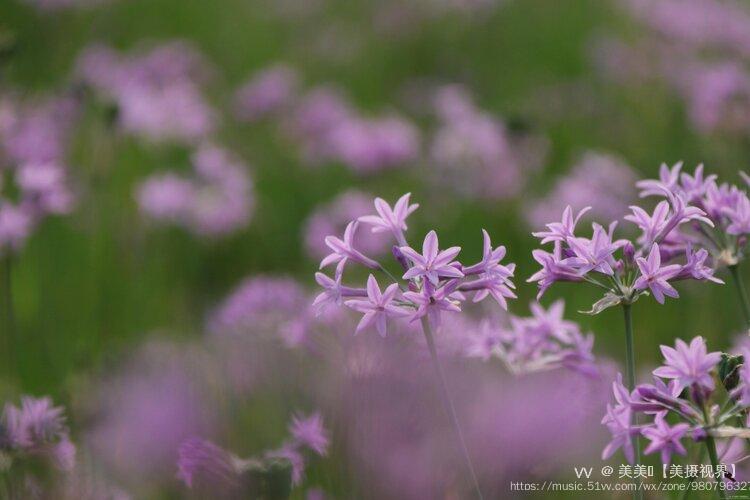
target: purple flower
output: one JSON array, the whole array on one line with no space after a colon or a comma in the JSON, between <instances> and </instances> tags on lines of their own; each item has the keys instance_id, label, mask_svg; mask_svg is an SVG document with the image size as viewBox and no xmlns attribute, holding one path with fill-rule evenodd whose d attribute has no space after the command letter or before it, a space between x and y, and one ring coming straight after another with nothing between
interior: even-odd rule
<instances>
[{"instance_id":1,"label":"purple flower","mask_svg":"<svg viewBox=\"0 0 750 500\"><path fill-rule=\"evenodd\" d=\"M409 204L409 199L412 193L407 193L400 197L392 209L382 198L375 198L374 204L378 215L370 215L359 217L358 221L371 225L373 233L390 231L394 236L400 246L406 246L405 238L403 233L407 230L406 218L418 208L418 204Z\"/></svg>"},{"instance_id":2,"label":"purple flower","mask_svg":"<svg viewBox=\"0 0 750 500\"><path fill-rule=\"evenodd\" d=\"M461 294L455 291L457 285L457 281L452 281L434 291L430 285L423 286L421 292L404 292L403 296L417 306L417 310L413 313L411 321L427 316L434 328L440 325L440 315L441 311L455 312L462 312L458 302L463 298Z\"/></svg>"},{"instance_id":3,"label":"purple flower","mask_svg":"<svg viewBox=\"0 0 750 500\"><path fill-rule=\"evenodd\" d=\"M320 456L326 456L330 442L329 437L324 427L322 415L316 412L308 417L295 416L290 424L289 431L297 444L309 448Z\"/></svg>"},{"instance_id":4,"label":"purple flower","mask_svg":"<svg viewBox=\"0 0 750 500\"><path fill-rule=\"evenodd\" d=\"M210 144L204 144L193 154L192 161L194 172L190 178L180 176L172 172L154 175L143 182L136 190L136 198L143 214L158 222L181 225L196 235L214 238L228 235L245 227L251 218L254 205L253 184L245 165L225 150Z\"/></svg>"},{"instance_id":5,"label":"purple flower","mask_svg":"<svg viewBox=\"0 0 750 500\"><path fill-rule=\"evenodd\" d=\"M714 276L714 269L706 265L706 262L709 257L708 251L703 248L697 251L693 251L692 245L688 244L686 251L686 262L682 267L675 279L686 278L691 278L702 281L707 280L720 284L724 284L724 281Z\"/></svg>"},{"instance_id":6,"label":"purple flower","mask_svg":"<svg viewBox=\"0 0 750 500\"><path fill-rule=\"evenodd\" d=\"M317 295L312 305L319 315L330 302L337 305L343 305L343 297L356 297L367 296L367 291L364 289L357 289L346 287L341 284L342 275L338 275L335 280L322 273L318 272L315 276L316 281L320 286L324 288L324 291Z\"/></svg>"},{"instance_id":7,"label":"purple flower","mask_svg":"<svg viewBox=\"0 0 750 500\"><path fill-rule=\"evenodd\" d=\"M624 219L637 225L641 230L643 234L639 240L639 242L646 245L656 242L657 237L666 226L670 211L669 203L666 201L662 201L657 204L652 215L650 215L639 206L631 206L630 208L633 213L624 217Z\"/></svg>"},{"instance_id":8,"label":"purple flower","mask_svg":"<svg viewBox=\"0 0 750 500\"><path fill-rule=\"evenodd\" d=\"M178 451L178 478L191 488L198 483L207 487L233 488L239 484L239 472L231 454L213 443L204 439L193 437L182 442Z\"/></svg>"},{"instance_id":9,"label":"purple flower","mask_svg":"<svg viewBox=\"0 0 750 500\"><path fill-rule=\"evenodd\" d=\"M684 163L679 162L670 167L663 162L660 167L658 180L642 180L637 182L636 186L641 189L640 196L644 197L656 195L657 196L664 196L665 192L672 192L678 184L680 177L680 172Z\"/></svg>"},{"instance_id":10,"label":"purple flower","mask_svg":"<svg viewBox=\"0 0 750 500\"><path fill-rule=\"evenodd\" d=\"M304 230L305 245L309 255L314 258L321 259L329 254L329 249L324 242L325 236L342 233L349 222L369 213L372 206L372 197L368 194L355 190L348 190L336 196L336 197L328 203L317 208L306 220ZM380 255L391 249L392 244L389 235L382 233L374 233L370 231L359 231L355 238L356 247L366 255Z\"/></svg>"},{"instance_id":11,"label":"purple flower","mask_svg":"<svg viewBox=\"0 0 750 500\"><path fill-rule=\"evenodd\" d=\"M687 387L701 388L711 392L714 388L714 383L711 372L721 358L721 352L707 353L707 348L704 339L700 336L696 336L689 345L680 339L676 339L675 349L664 345L659 346L667 364L652 371L654 375L664 378L677 380L677 387L681 390Z\"/></svg>"},{"instance_id":12,"label":"purple flower","mask_svg":"<svg viewBox=\"0 0 750 500\"><path fill-rule=\"evenodd\" d=\"M7 404L4 411L4 418L10 440L13 447L29 450L40 447L47 443L55 441L67 435L64 423L63 408L54 406L50 397L36 398L26 396L21 399L21 407L19 408L11 404Z\"/></svg>"},{"instance_id":13,"label":"purple flower","mask_svg":"<svg viewBox=\"0 0 750 500\"><path fill-rule=\"evenodd\" d=\"M413 266L404 274L403 278L409 280L422 277L428 280L432 285L437 286L440 278L460 278L464 276L457 263L452 260L460 253L461 247L451 247L445 250L439 251L438 238L434 230L428 233L425 238L423 243L422 254L420 254L408 246L402 246L400 249L403 254L412 261Z\"/></svg>"},{"instance_id":14,"label":"purple flower","mask_svg":"<svg viewBox=\"0 0 750 500\"><path fill-rule=\"evenodd\" d=\"M349 307L364 314L357 327L356 333L358 333L374 324L379 334L384 338L387 332L386 321L388 317L403 317L409 315L409 312L398 306L393 304L394 299L399 289L398 284L395 283L388 286L382 294L376 278L370 273L367 283L367 300L360 300L356 299L346 301L345 304Z\"/></svg>"},{"instance_id":15,"label":"purple flower","mask_svg":"<svg viewBox=\"0 0 750 500\"><path fill-rule=\"evenodd\" d=\"M148 52L123 56L106 47L94 46L84 51L77 63L79 76L96 90L98 94L116 105L118 109L118 123L126 131L156 142L176 141L187 143L206 137L215 129L216 114L202 96L200 82L207 72L206 63L195 49L185 42L175 41L155 47Z\"/></svg>"},{"instance_id":16,"label":"purple flower","mask_svg":"<svg viewBox=\"0 0 750 500\"><path fill-rule=\"evenodd\" d=\"M750 199L743 193L739 198L736 204L732 208L727 208L724 212L729 219L730 223L726 228L727 234L736 235L750 234Z\"/></svg>"},{"instance_id":17,"label":"purple flower","mask_svg":"<svg viewBox=\"0 0 750 500\"><path fill-rule=\"evenodd\" d=\"M569 205L575 210L591 206L591 210L586 213L586 217L596 217L606 221L619 219L628 206L637 196L634 185L637 180L636 172L621 159L612 155L589 151L564 175L559 178L552 189L543 198L527 203L523 214L530 226L538 227L555 218Z\"/></svg>"},{"instance_id":18,"label":"purple flower","mask_svg":"<svg viewBox=\"0 0 750 500\"><path fill-rule=\"evenodd\" d=\"M33 217L29 210L10 203L0 201L0 253L4 254L7 252L18 252L32 232L34 225Z\"/></svg>"},{"instance_id":19,"label":"purple flower","mask_svg":"<svg viewBox=\"0 0 750 500\"><path fill-rule=\"evenodd\" d=\"M607 404L607 412L601 423L607 427L612 436L611 440L602 451L602 460L608 460L621 447L628 462L633 463L635 454L632 440L632 436L639 432L631 425L631 410L627 407L613 407Z\"/></svg>"},{"instance_id":20,"label":"purple flower","mask_svg":"<svg viewBox=\"0 0 750 500\"><path fill-rule=\"evenodd\" d=\"M678 292L666 281L677 276L681 269L680 265L675 264L662 267L659 246L654 243L647 259L639 256L636 260L637 265L640 270L641 274L635 282L633 287L637 290L642 290L649 288L658 302L664 304L664 295L675 298L679 296Z\"/></svg>"},{"instance_id":21,"label":"purple flower","mask_svg":"<svg viewBox=\"0 0 750 500\"><path fill-rule=\"evenodd\" d=\"M556 240L552 254L540 249L532 250L532 257L543 267L526 280L529 282L538 282L539 291L537 295L537 300L539 300L550 286L557 281L583 281L577 270L573 265L572 258L562 259L562 243Z\"/></svg>"},{"instance_id":22,"label":"purple flower","mask_svg":"<svg viewBox=\"0 0 750 500\"><path fill-rule=\"evenodd\" d=\"M584 275L591 271L597 271L609 275L613 275L614 271L612 266L614 263L613 255L620 245L612 241L611 234L614 228L614 222L609 233L601 226L597 224L593 224L594 232L592 238L588 239L579 237L570 237L567 241L573 251L575 256L569 260L570 264L576 267L579 274Z\"/></svg>"},{"instance_id":23,"label":"purple flower","mask_svg":"<svg viewBox=\"0 0 750 500\"><path fill-rule=\"evenodd\" d=\"M661 461L666 464L670 463L672 454L675 453L682 455L687 455L686 450L680 441L690 429L690 425L686 423L680 423L670 426L666 423L663 413L658 413L655 417L653 426L644 427L641 431L642 435L651 441L644 451L645 455L660 451L661 455Z\"/></svg>"},{"instance_id":24,"label":"purple flower","mask_svg":"<svg viewBox=\"0 0 750 500\"><path fill-rule=\"evenodd\" d=\"M334 236L328 236L324 239L326 244L333 252L324 258L319 265L321 269L333 263L337 263L336 274L341 275L346 264L350 260L357 262L371 269L379 269L379 264L366 256L354 248L354 239L359 223L356 221L351 221L347 226L345 230L343 240Z\"/></svg>"},{"instance_id":25,"label":"purple flower","mask_svg":"<svg viewBox=\"0 0 750 500\"><path fill-rule=\"evenodd\" d=\"M235 108L238 116L241 120L252 122L274 113L288 105L294 96L298 83L298 79L294 70L285 64L278 64L262 70L235 92Z\"/></svg>"},{"instance_id":26,"label":"purple flower","mask_svg":"<svg viewBox=\"0 0 750 500\"><path fill-rule=\"evenodd\" d=\"M572 208L569 205L564 209L561 222L555 222L547 224L548 231L535 232L531 235L541 239L541 244L545 244L549 242L557 241L564 242L573 237L576 225L583 215L591 209L591 207L585 207L574 217Z\"/></svg>"}]
</instances>

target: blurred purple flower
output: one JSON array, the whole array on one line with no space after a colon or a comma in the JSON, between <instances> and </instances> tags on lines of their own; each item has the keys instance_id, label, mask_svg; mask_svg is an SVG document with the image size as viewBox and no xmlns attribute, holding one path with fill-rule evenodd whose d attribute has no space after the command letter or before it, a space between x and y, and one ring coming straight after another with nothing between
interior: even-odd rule
<instances>
[{"instance_id":1,"label":"blurred purple flower","mask_svg":"<svg viewBox=\"0 0 750 500\"><path fill-rule=\"evenodd\" d=\"M235 93L234 102L235 112L239 119L249 122L253 122L275 113L289 106L296 93L298 84L298 78L295 71L290 67L284 64L277 64L264 69L253 75L251 79L240 87Z\"/></svg>"},{"instance_id":2,"label":"blurred purple flower","mask_svg":"<svg viewBox=\"0 0 750 500\"><path fill-rule=\"evenodd\" d=\"M324 427L323 419L321 414L316 412L307 417L299 416L294 416L288 430L298 445L305 446L321 456L325 456L328 450L330 439Z\"/></svg>"},{"instance_id":3,"label":"blurred purple flower","mask_svg":"<svg viewBox=\"0 0 750 500\"><path fill-rule=\"evenodd\" d=\"M636 196L633 186L637 179L633 169L617 157L597 152L586 152L568 173L560 178L547 195L540 199L527 204L527 210L523 213L531 227L539 227L555 217L569 205L574 210L581 210L581 216L585 207L591 207L588 216L609 220L619 219L629 204Z\"/></svg>"},{"instance_id":4,"label":"blurred purple flower","mask_svg":"<svg viewBox=\"0 0 750 500\"><path fill-rule=\"evenodd\" d=\"M147 51L124 56L105 46L91 46L82 52L77 63L77 73L84 82L91 86L104 98L113 102L117 107L118 122L124 130L155 142L181 142L188 143L205 137L215 128L216 116L201 94L200 82L208 71L206 61L188 42L172 41Z\"/></svg>"},{"instance_id":5,"label":"blurred purple flower","mask_svg":"<svg viewBox=\"0 0 750 500\"><path fill-rule=\"evenodd\" d=\"M226 151L213 145L202 145L192 157L194 172L192 178L183 177L171 172L154 175L142 182L136 191L135 196L143 213L156 221L183 226L197 235L212 238L224 236L244 228L250 220L254 206L253 183L247 172L247 167Z\"/></svg>"}]
</instances>

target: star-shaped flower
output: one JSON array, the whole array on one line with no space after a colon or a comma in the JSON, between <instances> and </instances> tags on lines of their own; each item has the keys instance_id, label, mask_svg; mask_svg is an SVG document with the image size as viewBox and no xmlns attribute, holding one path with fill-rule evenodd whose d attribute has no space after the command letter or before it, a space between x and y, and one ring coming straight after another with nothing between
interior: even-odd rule
<instances>
[{"instance_id":1,"label":"star-shaped flower","mask_svg":"<svg viewBox=\"0 0 750 500\"><path fill-rule=\"evenodd\" d=\"M373 233L390 231L394 236L400 245L405 246L406 242L404 237L403 232L407 230L406 218L418 208L418 204L409 204L409 201L411 193L406 193L396 202L393 208L384 200L379 197L375 199L374 204L378 215L369 215L360 217L358 220L364 223L371 225Z\"/></svg>"},{"instance_id":2,"label":"star-shaped flower","mask_svg":"<svg viewBox=\"0 0 750 500\"><path fill-rule=\"evenodd\" d=\"M671 192L677 187L683 162L678 162L670 168L667 164L662 163L660 167L659 176L658 180L651 179L638 181L635 185L641 189L640 196L645 197L653 195L662 196L667 192Z\"/></svg>"},{"instance_id":3,"label":"star-shaped flower","mask_svg":"<svg viewBox=\"0 0 750 500\"><path fill-rule=\"evenodd\" d=\"M397 284L390 284L382 294L376 279L373 275L369 275L367 283L367 300L355 299L346 301L345 304L349 307L364 314L356 329L356 333L358 333L374 324L379 334L385 338L387 331L387 317L404 317L410 314L408 311L392 303L399 289Z\"/></svg>"},{"instance_id":4,"label":"star-shaped flower","mask_svg":"<svg viewBox=\"0 0 750 500\"><path fill-rule=\"evenodd\" d=\"M423 287L421 291L417 292L410 291L403 294L406 299L410 301L416 306L416 310L412 315L411 322L426 316L427 316L432 326L436 327L440 325L440 315L441 311L455 312L461 312L460 303L464 298L461 293L456 291L457 281L451 281L437 289L433 289L428 283Z\"/></svg>"},{"instance_id":5,"label":"star-shaped flower","mask_svg":"<svg viewBox=\"0 0 750 500\"><path fill-rule=\"evenodd\" d=\"M689 345L681 339L676 339L675 348L663 345L659 346L667 364L653 371L654 375L664 378L676 380L680 390L689 387L696 386L710 391L714 389L714 383L711 372L721 359L721 353L717 352L708 353L705 341L700 335L693 339Z\"/></svg>"},{"instance_id":6,"label":"star-shaped flower","mask_svg":"<svg viewBox=\"0 0 750 500\"><path fill-rule=\"evenodd\" d=\"M680 423L670 426L666 423L663 413L659 413L655 416L654 425L641 430L642 435L649 439L651 442L644 451L644 454L650 454L659 451L661 452L661 461L666 464L670 463L672 454L675 453L682 455L686 455L686 450L680 441L690 429L690 425L686 423Z\"/></svg>"},{"instance_id":7,"label":"star-shaped flower","mask_svg":"<svg viewBox=\"0 0 750 500\"><path fill-rule=\"evenodd\" d=\"M456 246L440 251L438 245L438 237L434 230L428 233L425 238L423 244L422 254L420 254L410 247L406 246L400 248L401 252L412 261L413 265L403 276L404 279L414 279L419 277L423 277L429 281L433 286L437 286L441 277L448 278L460 278L464 276L459 263L452 260L460 253L461 248Z\"/></svg>"},{"instance_id":8,"label":"star-shaped flower","mask_svg":"<svg viewBox=\"0 0 750 500\"><path fill-rule=\"evenodd\" d=\"M662 267L659 246L654 243L647 259L639 256L636 260L637 266L639 267L641 274L634 284L635 289L642 290L649 288L657 301L662 305L665 299L664 295L675 298L679 296L677 290L669 284L667 280L673 278L682 270L680 265L674 264Z\"/></svg>"},{"instance_id":9,"label":"star-shaped flower","mask_svg":"<svg viewBox=\"0 0 750 500\"><path fill-rule=\"evenodd\" d=\"M564 209L561 222L555 222L546 224L548 231L535 232L531 235L541 239L541 244L545 244L549 242L558 241L566 241L574 236L575 227L582 216L590 210L590 206L583 208L574 218L572 207L569 205Z\"/></svg>"},{"instance_id":10,"label":"star-shaped flower","mask_svg":"<svg viewBox=\"0 0 750 500\"><path fill-rule=\"evenodd\" d=\"M333 263L337 263L336 275L342 275L345 264L350 260L356 261L363 265L372 269L379 269L378 263L363 254L354 248L354 239L359 222L355 221L351 221L346 227L343 239L333 236L327 236L325 240L326 245L333 251L320 262L321 269Z\"/></svg>"}]
</instances>

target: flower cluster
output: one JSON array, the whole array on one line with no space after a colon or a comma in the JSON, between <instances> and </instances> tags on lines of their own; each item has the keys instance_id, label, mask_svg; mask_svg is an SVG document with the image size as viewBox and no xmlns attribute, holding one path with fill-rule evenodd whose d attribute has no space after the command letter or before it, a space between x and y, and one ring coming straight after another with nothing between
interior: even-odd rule
<instances>
[{"instance_id":1,"label":"flower cluster","mask_svg":"<svg viewBox=\"0 0 750 500\"><path fill-rule=\"evenodd\" d=\"M605 295L591 310L592 315L614 305L631 303L649 291L659 303L663 303L665 296L678 297L678 292L670 282L683 279L721 281L713 276L713 269L707 265L708 252L704 249L695 250L690 241L681 237L681 227L690 222L693 227L714 226L704 211L687 203L683 196L668 194L668 200L658 204L652 214L637 206L631 206L632 214L625 216L626 220L638 226L642 233L635 244L629 240L613 238L618 222L613 222L607 229L596 223L592 224L593 232L590 238L575 235L578 220L591 208L585 207L576 216L569 206L564 210L561 221L547 224L547 230L533 233L543 244L553 243L552 253L539 249L533 251L533 257L543 267L527 281L539 283L539 298L554 283L559 281L588 282L605 290ZM675 261L683 256L681 264Z\"/></svg>"},{"instance_id":2,"label":"flower cluster","mask_svg":"<svg viewBox=\"0 0 750 500\"><path fill-rule=\"evenodd\" d=\"M118 123L125 131L155 142L182 142L188 144L192 141L206 137L215 127L215 113L202 96L200 83L207 72L206 65L201 56L193 47L184 42L171 42L154 48L148 52L124 56L105 46L93 46L84 51L79 58L77 71L81 79L98 93L102 98L116 106Z\"/></svg>"},{"instance_id":3,"label":"flower cluster","mask_svg":"<svg viewBox=\"0 0 750 500\"><path fill-rule=\"evenodd\" d=\"M213 145L203 145L193 155L194 177L188 178L175 173L157 174L144 181L137 189L136 197L142 212L154 220L161 222L179 225L200 236L217 237L228 235L246 226L250 219L254 205L253 184L247 172L247 167L226 151Z\"/></svg>"},{"instance_id":4,"label":"flower cluster","mask_svg":"<svg viewBox=\"0 0 750 500\"><path fill-rule=\"evenodd\" d=\"M276 64L259 72L237 90L235 94L235 108L238 119L248 122L254 122L280 111L289 106L296 95L298 83L298 78L294 69L284 64Z\"/></svg>"},{"instance_id":5,"label":"flower cluster","mask_svg":"<svg viewBox=\"0 0 750 500\"><path fill-rule=\"evenodd\" d=\"M639 434L648 439L649 443L645 450L646 454L659 452L663 463L670 463L673 454L686 455L686 448L682 441L686 437L700 442L717 438L743 437L747 434L744 424L739 428L732 427L736 420L743 421L749 400L744 398L750 378L745 364L738 366L738 358L731 358L718 352L708 352L704 339L700 336L694 338L689 344L678 338L674 347L660 346L666 364L653 371L654 379L653 384L640 384L630 393L623 385L621 376L612 384L616 403L608 406L602 422L612 434L612 440L603 451L603 459L609 458L620 448L631 463L634 458L634 450L631 438ZM727 402L715 401L719 396L714 379L715 373L730 393ZM651 419L648 423L638 425L634 424L635 414L641 414ZM670 417L678 422L672 425L666 420Z\"/></svg>"},{"instance_id":6,"label":"flower cluster","mask_svg":"<svg viewBox=\"0 0 750 500\"><path fill-rule=\"evenodd\" d=\"M8 97L0 100L0 254L18 251L36 227L46 216L66 214L73 209L74 195L69 185L67 169L64 164L67 141L67 129L71 127L75 112L73 103L69 98L51 99L38 102L25 102L15 98Z\"/></svg>"},{"instance_id":7,"label":"flower cluster","mask_svg":"<svg viewBox=\"0 0 750 500\"><path fill-rule=\"evenodd\" d=\"M564 301L558 300L545 310L539 303L532 303L530 307L532 316L528 317L510 316L508 327L494 327L487 321L483 322L478 333L472 336L473 340L465 351L468 356L487 359L491 356L495 356L502 360L512 374L522 374L564 368L589 376L596 376L598 372L592 351L594 338L592 334L583 335L578 324L564 319Z\"/></svg>"},{"instance_id":8,"label":"flower cluster","mask_svg":"<svg viewBox=\"0 0 750 500\"><path fill-rule=\"evenodd\" d=\"M704 134L726 133L743 135L750 127L750 73L747 68L747 58L750 52L750 11L742 2L714 0L621 0L624 7L647 28L645 35L638 37L636 44L617 39L608 39L598 45L600 65L607 74L617 79L642 84L644 80L663 82L685 101L688 118L697 132Z\"/></svg>"},{"instance_id":9,"label":"flower cluster","mask_svg":"<svg viewBox=\"0 0 750 500\"><path fill-rule=\"evenodd\" d=\"M62 408L53 406L52 400L48 397L36 398L23 396L19 407L7 402L2 415L2 433L0 437L0 451L10 459L9 466L12 470L15 463L31 457L42 458L59 470L68 471L74 467L76 450L69 437Z\"/></svg>"},{"instance_id":10,"label":"flower cluster","mask_svg":"<svg viewBox=\"0 0 750 500\"><path fill-rule=\"evenodd\" d=\"M489 234L483 230L484 242L482 260L467 267L455 260L462 248L456 246L441 250L436 231L430 231L424 239L421 252L409 246L405 236L407 217L419 207L410 203L410 194L404 194L392 208L384 199L375 198L376 215L364 216L348 224L343 239L330 235L324 240L332 252L319 264L321 269L336 263L334 279L322 273L316 273L316 280L325 289L316 299L313 305L320 307L329 303L342 304L364 314L356 332L374 325L382 337L386 335L387 318L409 318L412 322L427 317L432 325L438 326L442 312L461 312L461 301L466 300L465 293L472 293L474 303L491 295L503 308L507 308L507 298L514 298L512 278L515 264L500 264L506 253L505 247L492 247ZM370 225L373 232L389 232L397 244L393 248L393 258L402 269L406 287L401 288L401 282L382 265L355 248L355 236L360 223ZM365 288L355 288L342 285L344 269L348 263L355 263L388 276L393 282L383 290L374 275L370 274Z\"/></svg>"},{"instance_id":11,"label":"flower cluster","mask_svg":"<svg viewBox=\"0 0 750 500\"><path fill-rule=\"evenodd\" d=\"M524 172L537 166L540 162L544 148L538 143L532 148L524 148L507 129L503 122L486 112L477 108L466 90L458 86L448 86L438 90L435 99L435 106L441 123L431 142L430 149L431 167L434 173L433 178L443 187L456 191L463 196L487 199L506 199L517 195L525 184ZM527 149L533 149L533 154L529 155Z\"/></svg>"},{"instance_id":12,"label":"flower cluster","mask_svg":"<svg viewBox=\"0 0 750 500\"><path fill-rule=\"evenodd\" d=\"M278 449L265 452L259 456L243 459L207 440L195 437L183 441L178 450L178 477L190 488L209 488L235 492L258 493L259 483L279 481L278 469L289 471L281 476L286 488L297 485L303 480L306 463L304 453L306 449L319 456L327 455L330 439L328 433L325 429L322 416L317 412L309 416L294 416L289 426L291 438Z\"/></svg>"},{"instance_id":13,"label":"flower cluster","mask_svg":"<svg viewBox=\"0 0 750 500\"><path fill-rule=\"evenodd\" d=\"M745 189L726 183L717 183L717 175L705 175L703 165L698 165L692 175L682 171L682 163L678 163L671 167L663 164L660 169L659 179L644 180L637 183L642 197L655 196L671 199L681 199L701 210L708 221L707 224L688 224L674 230L669 236L671 247L680 244L684 247L691 244L702 249L701 258L705 259L704 255L707 250L719 264L734 265L744 258L745 249L750 231L750 200ZM656 206L661 218L668 201L662 201ZM743 173L743 179L750 184L750 178Z\"/></svg>"}]
</instances>

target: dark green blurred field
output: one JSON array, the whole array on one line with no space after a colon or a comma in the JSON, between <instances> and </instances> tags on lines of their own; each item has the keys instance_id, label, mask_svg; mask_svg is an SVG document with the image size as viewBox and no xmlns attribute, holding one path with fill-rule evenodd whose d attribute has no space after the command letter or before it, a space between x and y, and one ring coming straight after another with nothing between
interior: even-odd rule
<instances>
[{"instance_id":1,"label":"dark green blurred field","mask_svg":"<svg viewBox=\"0 0 750 500\"><path fill-rule=\"evenodd\" d=\"M252 165L258 202L250 228L222 241L204 242L177 229L151 230L142 223L132 193L136 183L150 173L184 164L188 153L176 147L149 146L125 137L107 137L100 112L89 108L76 134L70 163L80 195L74 215L47 221L12 264L12 283L18 326L17 360L20 392L52 395L58 402L69 402L83 380L108 368L156 331L184 339L201 336L207 312L245 276L260 273L291 275L314 286L312 277L317 265L301 250L301 224L314 207L353 185L391 200L409 190L422 207L411 221L416 236L438 226L442 243L462 244L468 261L480 256L482 227L509 248L509 260L518 263L519 298L510 308L522 315L537 289L524 280L537 269L530 252L536 245L515 204L472 203L428 192L422 180L431 174L429 163L368 178L357 178L340 164L307 170L278 139L270 126L237 125L230 116L230 92L255 70L282 59L299 68L306 84L337 82L362 109L405 108L404 89L413 79L436 79L467 83L482 107L548 136L551 150L541 175L532 182L531 191L542 192L587 148L620 154L645 177L654 177L660 163L684 160L690 170L698 162L732 182L750 154L750 142L740 138L698 136L687 125L682 105L666 89L651 85L627 89L611 85L594 72L590 59L590 42L602 32L635 36L636 29L612 4L593 0L515 0L476 18L443 15L399 36L384 37L372 29L372 3L338 1L316 17L283 22L261 1L123 0L103 7L42 14L10 0L0 0L0 28L11 32L18 47L0 69L0 85L41 91L66 86L77 52L92 41L104 41L121 50L149 41L183 38L193 41L217 69L208 87L212 102L225 114L218 138ZM640 367L646 368L659 360L658 344L703 334L713 350L724 349L741 328L740 312L732 288L686 283L680 287L681 298L661 305L644 299L635 309L636 348ZM553 288L543 302L564 296L570 317L596 333L595 352L621 361L624 350L622 320L616 308L594 318L572 312L587 309L598 298L595 289L565 284ZM308 50L310 34L321 24L343 26L351 37L354 55L344 63L323 59ZM336 475L313 468L313 477Z\"/></svg>"}]
</instances>

